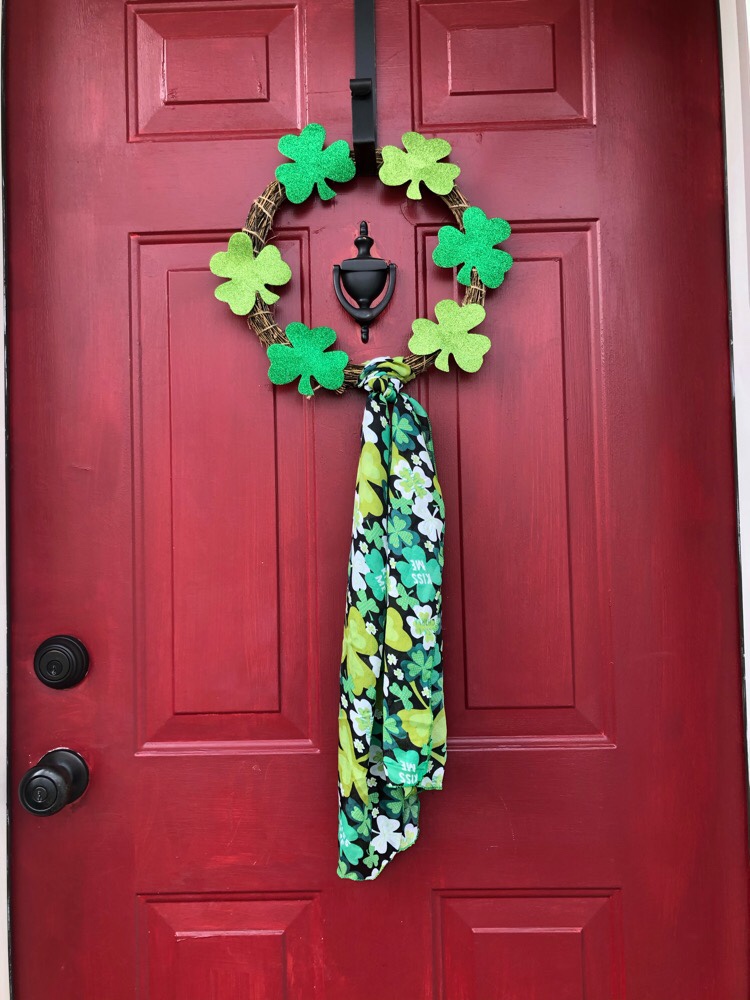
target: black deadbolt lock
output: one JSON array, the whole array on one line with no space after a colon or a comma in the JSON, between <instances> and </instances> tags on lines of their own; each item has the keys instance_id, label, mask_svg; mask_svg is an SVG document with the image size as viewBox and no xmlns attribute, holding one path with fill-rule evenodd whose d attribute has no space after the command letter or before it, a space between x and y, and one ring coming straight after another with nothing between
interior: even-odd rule
<instances>
[{"instance_id":1,"label":"black deadbolt lock","mask_svg":"<svg viewBox=\"0 0 750 1000\"><path fill-rule=\"evenodd\" d=\"M68 688L80 683L87 674L89 666L89 656L86 648L80 640L68 635L58 635L45 640L36 651L34 659L34 667L37 677L46 685L53 688Z\"/></svg>"},{"instance_id":2,"label":"black deadbolt lock","mask_svg":"<svg viewBox=\"0 0 750 1000\"><path fill-rule=\"evenodd\" d=\"M87 788L89 773L86 763L80 755L70 749L57 749L44 755L35 767L26 772L19 785L19 796L21 803L26 810L38 816L48 816L58 812L65 806L79 798Z\"/></svg>"}]
</instances>

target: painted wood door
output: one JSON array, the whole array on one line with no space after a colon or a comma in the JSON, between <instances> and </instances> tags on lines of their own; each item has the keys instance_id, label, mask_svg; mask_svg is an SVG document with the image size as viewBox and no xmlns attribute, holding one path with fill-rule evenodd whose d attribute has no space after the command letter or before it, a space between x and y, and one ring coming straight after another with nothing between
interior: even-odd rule
<instances>
[{"instance_id":1,"label":"painted wood door","mask_svg":"<svg viewBox=\"0 0 750 1000\"><path fill-rule=\"evenodd\" d=\"M346 561L362 399L271 388L264 351L215 296L208 264L275 170L277 136L319 120L333 137L349 137L353 34L351 0L132 0L10 0L6 4L9 274L12 783L53 746L77 749L91 765L91 784L81 801L44 820L12 804L13 971L19 1000L344 1000L625 1000L739 1000L747 996L745 826L717 22L712 0L470 0L380 0L378 7L380 141L394 142L411 127L450 138L469 201L512 221L513 272L488 305L492 350L477 376L432 374L417 385L433 419L448 516L445 666L451 748L444 792L426 797L420 842L370 885L336 880L336 712ZM370 220L378 251L400 265L397 295L373 333L369 353L403 352L411 321L454 288L429 262L444 212L437 201L406 205L401 193L359 178L334 200L281 211L278 242L296 275L278 308L280 320L334 325L354 358L368 356L332 294L331 265L349 255L359 219ZM60 631L81 637L92 654L89 678L66 692L42 687L31 668L37 644Z\"/></svg>"}]
</instances>

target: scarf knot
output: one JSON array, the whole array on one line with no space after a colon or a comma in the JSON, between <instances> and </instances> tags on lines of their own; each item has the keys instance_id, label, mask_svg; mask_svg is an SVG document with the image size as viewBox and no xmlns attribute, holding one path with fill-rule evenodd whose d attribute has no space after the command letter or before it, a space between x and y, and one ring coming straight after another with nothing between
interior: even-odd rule
<instances>
[{"instance_id":1,"label":"scarf knot","mask_svg":"<svg viewBox=\"0 0 750 1000\"><path fill-rule=\"evenodd\" d=\"M358 386L383 403L391 403L395 401L405 384L414 378L411 368L399 358L382 357L374 359L366 364L358 382Z\"/></svg>"}]
</instances>

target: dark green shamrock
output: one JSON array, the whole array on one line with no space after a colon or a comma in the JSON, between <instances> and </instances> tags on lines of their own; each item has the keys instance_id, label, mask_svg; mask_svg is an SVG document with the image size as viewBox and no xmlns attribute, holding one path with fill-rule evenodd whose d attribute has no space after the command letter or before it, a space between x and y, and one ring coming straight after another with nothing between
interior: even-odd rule
<instances>
[{"instance_id":1,"label":"dark green shamrock","mask_svg":"<svg viewBox=\"0 0 750 1000\"><path fill-rule=\"evenodd\" d=\"M254 306L257 294L267 304L275 303L280 296L266 288L267 284L282 285L290 280L292 273L276 246L265 246L255 257L252 241L246 232L237 232L230 237L227 251L218 252L212 256L209 264L212 274L230 279L216 288L215 295L218 299L227 303L235 315L247 315Z\"/></svg>"},{"instance_id":2,"label":"dark green shamrock","mask_svg":"<svg viewBox=\"0 0 750 1000\"><path fill-rule=\"evenodd\" d=\"M441 658L440 652L436 648L429 651L421 644L416 646L410 651L409 659L404 662L404 667L408 681L416 681L422 686L432 685L433 674Z\"/></svg>"},{"instance_id":3,"label":"dark green shamrock","mask_svg":"<svg viewBox=\"0 0 750 1000\"><path fill-rule=\"evenodd\" d=\"M436 558L429 559L424 550L419 545L404 548L401 554L403 560L398 562L396 568L407 588L416 589L417 598L423 602L432 600L442 580L442 570Z\"/></svg>"},{"instance_id":4,"label":"dark green shamrock","mask_svg":"<svg viewBox=\"0 0 750 1000\"><path fill-rule=\"evenodd\" d=\"M426 775L429 764L427 760L421 760L419 753L415 750L405 750L397 746L390 755L383 760L386 768L389 780L393 785L417 786Z\"/></svg>"},{"instance_id":5,"label":"dark green shamrock","mask_svg":"<svg viewBox=\"0 0 750 1000\"><path fill-rule=\"evenodd\" d=\"M511 235L511 226L501 218L488 218L479 207L468 207L463 214L464 233L454 226L441 226L438 235L438 244L433 253L433 261L438 266L451 268L462 264L456 279L464 285L471 285L471 270L475 268L481 281L490 288L498 288L514 260L508 253L495 247Z\"/></svg>"},{"instance_id":6,"label":"dark green shamrock","mask_svg":"<svg viewBox=\"0 0 750 1000\"><path fill-rule=\"evenodd\" d=\"M407 132L401 137L405 151L393 146L386 146L382 148L383 163L379 172L380 179L385 185L396 186L409 182L406 194L409 199L421 199L420 181L436 194L446 195L453 189L455 180L461 169L454 164L437 162L450 154L452 146L445 140L440 138L428 139L416 132Z\"/></svg>"},{"instance_id":7,"label":"dark green shamrock","mask_svg":"<svg viewBox=\"0 0 750 1000\"><path fill-rule=\"evenodd\" d=\"M279 139L278 150L293 162L279 165L275 172L276 179L283 185L288 200L298 205L309 197L315 185L322 200L332 199L336 192L327 185L326 178L339 182L346 182L354 177L356 167L351 157L349 147L345 140L337 140L324 149L326 132L323 125L312 123L306 126L299 135L288 134Z\"/></svg>"},{"instance_id":8,"label":"dark green shamrock","mask_svg":"<svg viewBox=\"0 0 750 1000\"><path fill-rule=\"evenodd\" d=\"M416 537L415 533L409 530L409 519L402 517L398 514L394 514L388 521L388 543L392 552L397 554L405 547L413 544Z\"/></svg>"},{"instance_id":9,"label":"dark green shamrock","mask_svg":"<svg viewBox=\"0 0 750 1000\"><path fill-rule=\"evenodd\" d=\"M299 392L309 396L313 394L311 376L323 387L332 390L340 388L344 381L344 369L349 359L344 351L326 351L336 341L336 334L331 328L325 327L310 328L300 321L287 325L285 332L291 346L274 344L268 347L267 354L270 361L269 378L274 384L287 384L300 377Z\"/></svg>"},{"instance_id":10,"label":"dark green shamrock","mask_svg":"<svg viewBox=\"0 0 750 1000\"><path fill-rule=\"evenodd\" d=\"M484 357L491 345L490 339L483 335L468 332L484 320L486 310L479 304L460 305L452 300L441 300L435 307L436 323L427 319L416 319L412 325L413 333L408 346L414 353L424 355L440 351L434 365L442 371L449 371L449 358L452 353L456 362L464 371L475 372L481 367Z\"/></svg>"}]
</instances>

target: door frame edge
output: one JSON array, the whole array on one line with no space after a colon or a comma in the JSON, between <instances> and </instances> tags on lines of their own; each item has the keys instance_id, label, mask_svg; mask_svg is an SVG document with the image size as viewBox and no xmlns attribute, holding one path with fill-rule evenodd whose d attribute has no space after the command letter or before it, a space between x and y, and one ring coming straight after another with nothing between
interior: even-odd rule
<instances>
[{"instance_id":1,"label":"door frame edge","mask_svg":"<svg viewBox=\"0 0 750 1000\"><path fill-rule=\"evenodd\" d=\"M0 794L6 805L6 821L0 829L0 865L5 874L5 879L0 878L0 1000L11 1000L10 963L9 864L8 823L9 800L8 761L8 691L9 669L8 644L8 577L7 554L8 523L7 510L7 466L8 458L6 420L7 398L7 321L6 304L7 270L5 230L6 223L5 206L5 23L6 6L5 0L0 0L0 171L0 253L2 261L2 287L0 291L0 320L2 324L4 396L3 404L0 408L0 439L5 442L5 462L0 462L0 523L2 527L0 534L0 634L6 638L0 645L0 750L5 760L5 767L0 767Z\"/></svg>"},{"instance_id":2,"label":"door frame edge","mask_svg":"<svg viewBox=\"0 0 750 1000\"><path fill-rule=\"evenodd\" d=\"M750 719L747 712L748 658L747 653L750 648L750 36L748 32L750 21L750 0L718 0L723 98L726 185L726 221L727 231L730 339L735 440L740 602L743 678L742 697L745 723L746 761L750 769Z\"/></svg>"}]
</instances>

